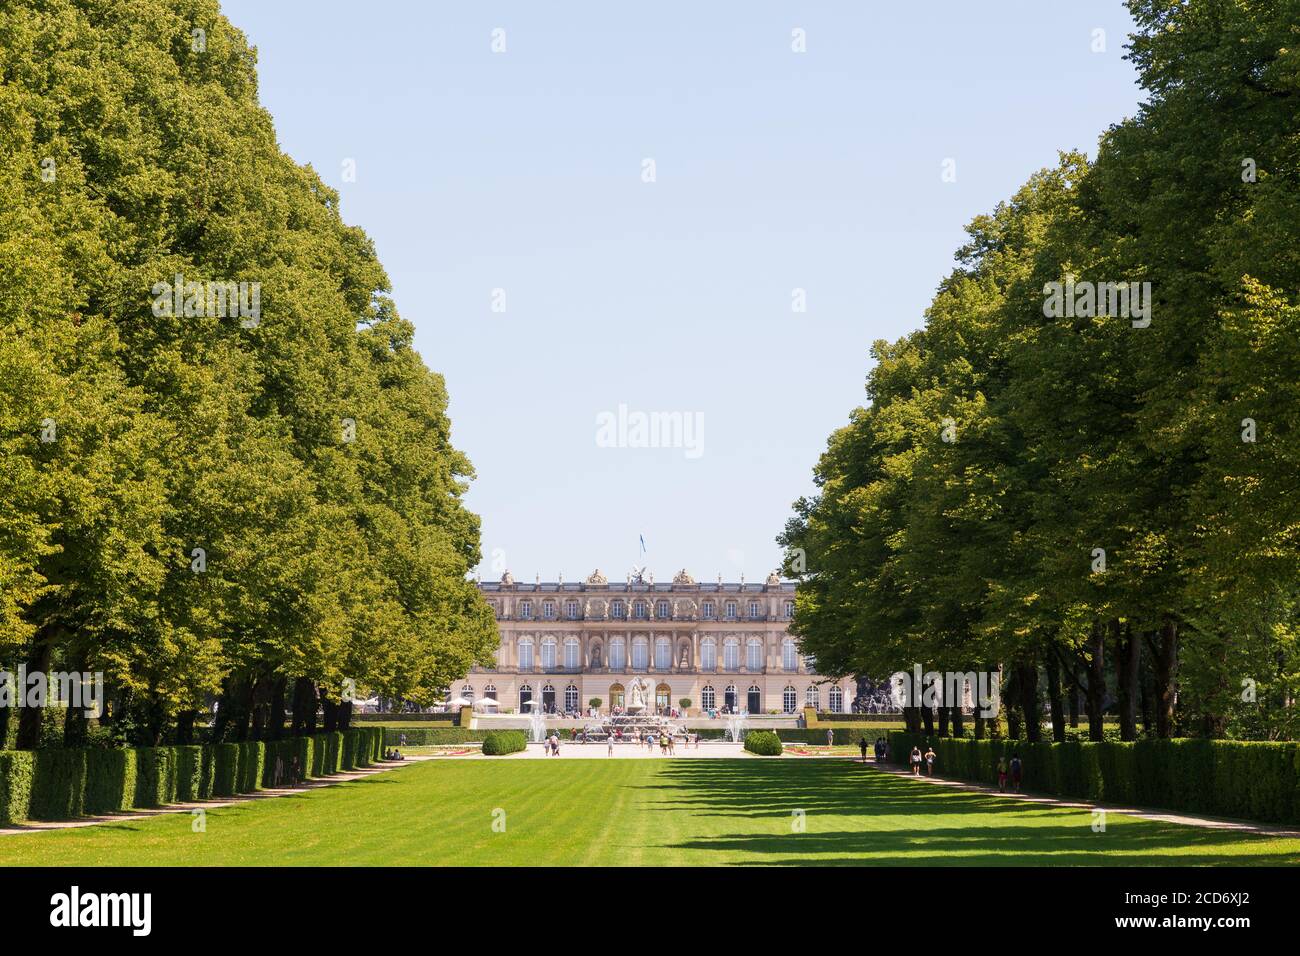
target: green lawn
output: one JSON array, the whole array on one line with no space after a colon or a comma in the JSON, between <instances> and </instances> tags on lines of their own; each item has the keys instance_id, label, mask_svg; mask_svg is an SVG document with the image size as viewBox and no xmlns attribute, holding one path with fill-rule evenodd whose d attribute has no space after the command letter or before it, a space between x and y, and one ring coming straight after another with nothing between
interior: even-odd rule
<instances>
[{"instance_id":1,"label":"green lawn","mask_svg":"<svg viewBox=\"0 0 1300 956\"><path fill-rule=\"evenodd\" d=\"M0 865L333 865L337 864L450 865L990 864L1053 865L1300 864L1300 840L1264 838L1109 815L1106 833L1093 832L1088 810L1045 808L993 796L964 793L886 775L848 760L784 759L509 760L437 760L413 764L357 782L208 811L206 833L193 833L188 813L83 828L0 837ZM505 832L493 832L494 810L505 811ZM796 809L804 811L805 832L793 832Z\"/></svg>"}]
</instances>

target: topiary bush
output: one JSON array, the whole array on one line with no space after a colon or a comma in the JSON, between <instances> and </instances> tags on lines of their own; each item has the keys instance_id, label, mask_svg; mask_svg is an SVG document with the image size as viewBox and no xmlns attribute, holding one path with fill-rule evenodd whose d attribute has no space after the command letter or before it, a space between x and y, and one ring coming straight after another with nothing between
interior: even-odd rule
<instances>
[{"instance_id":1,"label":"topiary bush","mask_svg":"<svg viewBox=\"0 0 1300 956\"><path fill-rule=\"evenodd\" d=\"M527 745L527 739L525 733L521 730L499 730L488 732L484 737L482 751L485 755L504 755L524 751Z\"/></svg>"},{"instance_id":2,"label":"topiary bush","mask_svg":"<svg viewBox=\"0 0 1300 956\"><path fill-rule=\"evenodd\" d=\"M34 772L34 755L28 751L16 752L0 752L0 825L20 824L29 818Z\"/></svg>"},{"instance_id":3,"label":"topiary bush","mask_svg":"<svg viewBox=\"0 0 1300 956\"><path fill-rule=\"evenodd\" d=\"M757 730L748 732L744 741L744 749L748 752L763 756L780 756L783 751L783 745L776 732L768 730Z\"/></svg>"},{"instance_id":4,"label":"topiary bush","mask_svg":"<svg viewBox=\"0 0 1300 956\"><path fill-rule=\"evenodd\" d=\"M83 812L87 814L98 814L125 811L131 809L136 795L136 751L127 749L96 749L84 751L86 758L86 770Z\"/></svg>"}]
</instances>

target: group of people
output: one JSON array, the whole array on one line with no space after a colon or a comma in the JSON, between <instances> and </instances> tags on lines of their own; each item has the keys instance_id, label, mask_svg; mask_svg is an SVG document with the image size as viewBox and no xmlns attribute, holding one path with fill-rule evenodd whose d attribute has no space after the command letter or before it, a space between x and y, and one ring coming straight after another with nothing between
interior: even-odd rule
<instances>
[{"instance_id":1,"label":"group of people","mask_svg":"<svg viewBox=\"0 0 1300 956\"><path fill-rule=\"evenodd\" d=\"M874 743L874 754L876 763L881 763L886 762L889 756L889 748L887 739L882 736L878 736ZM868 743L864 734L859 740L859 746L862 762L865 764L868 747ZM828 746L832 743L828 736Z\"/></svg>"},{"instance_id":2,"label":"group of people","mask_svg":"<svg viewBox=\"0 0 1300 956\"><path fill-rule=\"evenodd\" d=\"M661 755L675 755L676 735L671 733L650 731L640 737L636 743L653 753L657 745ZM687 732L682 734L684 747L690 748L693 744L695 750L699 748L700 734ZM615 734L610 734L607 738L607 755L613 756L615 742L624 739L620 731Z\"/></svg>"},{"instance_id":3,"label":"group of people","mask_svg":"<svg viewBox=\"0 0 1300 956\"><path fill-rule=\"evenodd\" d=\"M404 757L398 749L394 748L385 748L383 760L404 760Z\"/></svg>"},{"instance_id":4,"label":"group of people","mask_svg":"<svg viewBox=\"0 0 1300 956\"><path fill-rule=\"evenodd\" d=\"M911 750L910 761L913 776L920 776L922 761L925 765L925 775L929 776L933 775L934 766L937 756L931 746L927 746L927 750L922 754L919 748L914 746Z\"/></svg>"}]
</instances>

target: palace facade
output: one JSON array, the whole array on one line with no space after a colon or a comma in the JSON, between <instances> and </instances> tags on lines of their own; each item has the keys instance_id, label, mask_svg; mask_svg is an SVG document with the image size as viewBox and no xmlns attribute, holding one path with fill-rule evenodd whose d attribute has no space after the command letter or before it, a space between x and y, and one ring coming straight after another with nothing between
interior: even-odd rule
<instances>
[{"instance_id":1,"label":"palace facade","mask_svg":"<svg viewBox=\"0 0 1300 956\"><path fill-rule=\"evenodd\" d=\"M525 702L539 698L547 712L563 713L584 710L598 697L602 713L624 706L628 681L641 676L653 687L653 709L663 713L688 698L690 715L727 708L747 710L750 714L795 713L807 705L835 712L848 712L854 695L853 681L831 681L816 674L814 660L801 655L787 628L793 611L795 586L771 574L763 584L697 582L683 569L670 584L655 584L652 577L630 577L626 583L612 583L598 570L582 582L518 584L507 571L499 583L479 583L480 590L495 612L500 635L496 667L477 667L450 690L472 701L487 697L498 700L501 712L523 713Z\"/></svg>"}]
</instances>

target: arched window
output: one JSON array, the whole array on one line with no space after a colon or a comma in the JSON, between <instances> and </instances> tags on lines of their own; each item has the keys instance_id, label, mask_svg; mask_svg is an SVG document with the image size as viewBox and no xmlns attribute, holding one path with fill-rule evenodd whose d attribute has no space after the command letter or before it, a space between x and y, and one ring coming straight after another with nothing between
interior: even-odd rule
<instances>
[{"instance_id":1,"label":"arched window","mask_svg":"<svg viewBox=\"0 0 1300 956\"><path fill-rule=\"evenodd\" d=\"M704 710L713 710L716 706L716 702L715 689L710 685L706 685L702 688L701 695L701 705Z\"/></svg>"},{"instance_id":2,"label":"arched window","mask_svg":"<svg viewBox=\"0 0 1300 956\"><path fill-rule=\"evenodd\" d=\"M782 640L782 666L785 671L794 673L797 669L797 655L794 639L787 637Z\"/></svg>"},{"instance_id":3,"label":"arched window","mask_svg":"<svg viewBox=\"0 0 1300 956\"><path fill-rule=\"evenodd\" d=\"M472 703L475 698L474 695L474 690L472 686L467 684L462 687L460 696Z\"/></svg>"},{"instance_id":4,"label":"arched window","mask_svg":"<svg viewBox=\"0 0 1300 956\"><path fill-rule=\"evenodd\" d=\"M579 704L579 691L577 686L571 683L566 687L564 697L564 707L566 712L577 712Z\"/></svg>"},{"instance_id":5,"label":"arched window","mask_svg":"<svg viewBox=\"0 0 1300 956\"><path fill-rule=\"evenodd\" d=\"M728 600L724 606L724 617L728 620L735 620L737 615L737 603L733 600Z\"/></svg>"},{"instance_id":6,"label":"arched window","mask_svg":"<svg viewBox=\"0 0 1300 956\"><path fill-rule=\"evenodd\" d=\"M612 684L609 690L609 698L611 710L615 708L622 708L625 703L625 690L622 684Z\"/></svg>"},{"instance_id":7,"label":"arched window","mask_svg":"<svg viewBox=\"0 0 1300 956\"><path fill-rule=\"evenodd\" d=\"M615 600L611 603L610 610L610 617L616 619L624 619L626 616L626 604L621 600Z\"/></svg>"},{"instance_id":8,"label":"arched window","mask_svg":"<svg viewBox=\"0 0 1300 956\"><path fill-rule=\"evenodd\" d=\"M756 714L761 713L761 689L756 685L751 685L748 690L747 694L746 709L750 714Z\"/></svg>"},{"instance_id":9,"label":"arched window","mask_svg":"<svg viewBox=\"0 0 1300 956\"><path fill-rule=\"evenodd\" d=\"M531 600L524 600L520 602L519 609L519 618L525 620L531 620L533 607Z\"/></svg>"},{"instance_id":10,"label":"arched window","mask_svg":"<svg viewBox=\"0 0 1300 956\"><path fill-rule=\"evenodd\" d=\"M614 670L623 670L626 665L626 651L624 638L619 637L610 638L608 650L609 667Z\"/></svg>"},{"instance_id":11,"label":"arched window","mask_svg":"<svg viewBox=\"0 0 1300 956\"><path fill-rule=\"evenodd\" d=\"M656 605L655 616L660 619L667 619L671 617L671 612L669 602L665 600L659 600Z\"/></svg>"},{"instance_id":12,"label":"arched window","mask_svg":"<svg viewBox=\"0 0 1300 956\"><path fill-rule=\"evenodd\" d=\"M796 689L792 686L785 686L783 693L783 711L786 713L795 713L797 701Z\"/></svg>"},{"instance_id":13,"label":"arched window","mask_svg":"<svg viewBox=\"0 0 1300 956\"><path fill-rule=\"evenodd\" d=\"M807 688L806 695L806 705L815 708L819 708L819 689L817 685L813 684Z\"/></svg>"},{"instance_id":14,"label":"arched window","mask_svg":"<svg viewBox=\"0 0 1300 956\"><path fill-rule=\"evenodd\" d=\"M580 666L579 657L579 640L575 637L569 637L565 639L564 648L564 667L568 669L576 669Z\"/></svg>"},{"instance_id":15,"label":"arched window","mask_svg":"<svg viewBox=\"0 0 1300 956\"><path fill-rule=\"evenodd\" d=\"M521 671L527 671L532 669L534 665L534 644L531 637L524 637L519 640L518 647L518 655L519 667Z\"/></svg>"},{"instance_id":16,"label":"arched window","mask_svg":"<svg viewBox=\"0 0 1300 956\"><path fill-rule=\"evenodd\" d=\"M838 685L832 685L829 691L829 710L834 713L839 713L843 712L843 689Z\"/></svg>"},{"instance_id":17,"label":"arched window","mask_svg":"<svg viewBox=\"0 0 1300 956\"><path fill-rule=\"evenodd\" d=\"M531 709L527 706L532 699L533 693L531 685L527 684L520 685L519 691L520 711L526 714Z\"/></svg>"},{"instance_id":18,"label":"arched window","mask_svg":"<svg viewBox=\"0 0 1300 956\"><path fill-rule=\"evenodd\" d=\"M556 606L554 600L546 599L542 605L542 613L544 619L550 620L555 618L555 614Z\"/></svg>"},{"instance_id":19,"label":"arched window","mask_svg":"<svg viewBox=\"0 0 1300 956\"><path fill-rule=\"evenodd\" d=\"M634 637L632 645L632 666L634 670L644 670L648 665L648 640L644 637Z\"/></svg>"},{"instance_id":20,"label":"arched window","mask_svg":"<svg viewBox=\"0 0 1300 956\"><path fill-rule=\"evenodd\" d=\"M565 615L568 619L573 620L578 618L578 603L575 599L570 599L565 602Z\"/></svg>"},{"instance_id":21,"label":"arched window","mask_svg":"<svg viewBox=\"0 0 1300 956\"><path fill-rule=\"evenodd\" d=\"M757 601L751 600L748 605L748 615L750 619L757 619L760 615L760 603Z\"/></svg>"},{"instance_id":22,"label":"arched window","mask_svg":"<svg viewBox=\"0 0 1300 956\"><path fill-rule=\"evenodd\" d=\"M633 616L637 619L646 619L648 610L647 603L643 600L637 599L633 605Z\"/></svg>"},{"instance_id":23,"label":"arched window","mask_svg":"<svg viewBox=\"0 0 1300 956\"><path fill-rule=\"evenodd\" d=\"M705 600L702 605L702 618L706 620L712 620L715 615L715 603L711 600Z\"/></svg>"},{"instance_id":24,"label":"arched window","mask_svg":"<svg viewBox=\"0 0 1300 956\"><path fill-rule=\"evenodd\" d=\"M541 647L541 665L544 670L548 670L553 669L556 665L556 640L552 637L548 637L543 639Z\"/></svg>"},{"instance_id":25,"label":"arched window","mask_svg":"<svg viewBox=\"0 0 1300 956\"><path fill-rule=\"evenodd\" d=\"M542 687L542 709L548 713L554 713L556 708L556 694L554 686L548 683Z\"/></svg>"},{"instance_id":26,"label":"arched window","mask_svg":"<svg viewBox=\"0 0 1300 956\"><path fill-rule=\"evenodd\" d=\"M668 670L672 666L671 653L671 643L669 638L660 636L655 640L654 663L655 668L661 670Z\"/></svg>"},{"instance_id":27,"label":"arched window","mask_svg":"<svg viewBox=\"0 0 1300 956\"><path fill-rule=\"evenodd\" d=\"M730 671L738 670L739 665L739 642L738 638L726 638L724 641L724 669Z\"/></svg>"},{"instance_id":28,"label":"arched window","mask_svg":"<svg viewBox=\"0 0 1300 956\"><path fill-rule=\"evenodd\" d=\"M709 671L715 670L717 666L717 652L716 641L712 638L705 638L701 643L701 666L704 670Z\"/></svg>"},{"instance_id":29,"label":"arched window","mask_svg":"<svg viewBox=\"0 0 1300 956\"><path fill-rule=\"evenodd\" d=\"M762 669L763 665L763 655L762 642L758 637L754 637L747 640L746 651L746 668L752 671L757 671Z\"/></svg>"},{"instance_id":30,"label":"arched window","mask_svg":"<svg viewBox=\"0 0 1300 956\"><path fill-rule=\"evenodd\" d=\"M495 685L489 684L484 689L484 696L493 700L497 700L497 690Z\"/></svg>"},{"instance_id":31,"label":"arched window","mask_svg":"<svg viewBox=\"0 0 1300 956\"><path fill-rule=\"evenodd\" d=\"M739 702L737 698L737 693L735 685L728 685L724 692L724 706L730 712L734 712L738 710Z\"/></svg>"}]
</instances>

